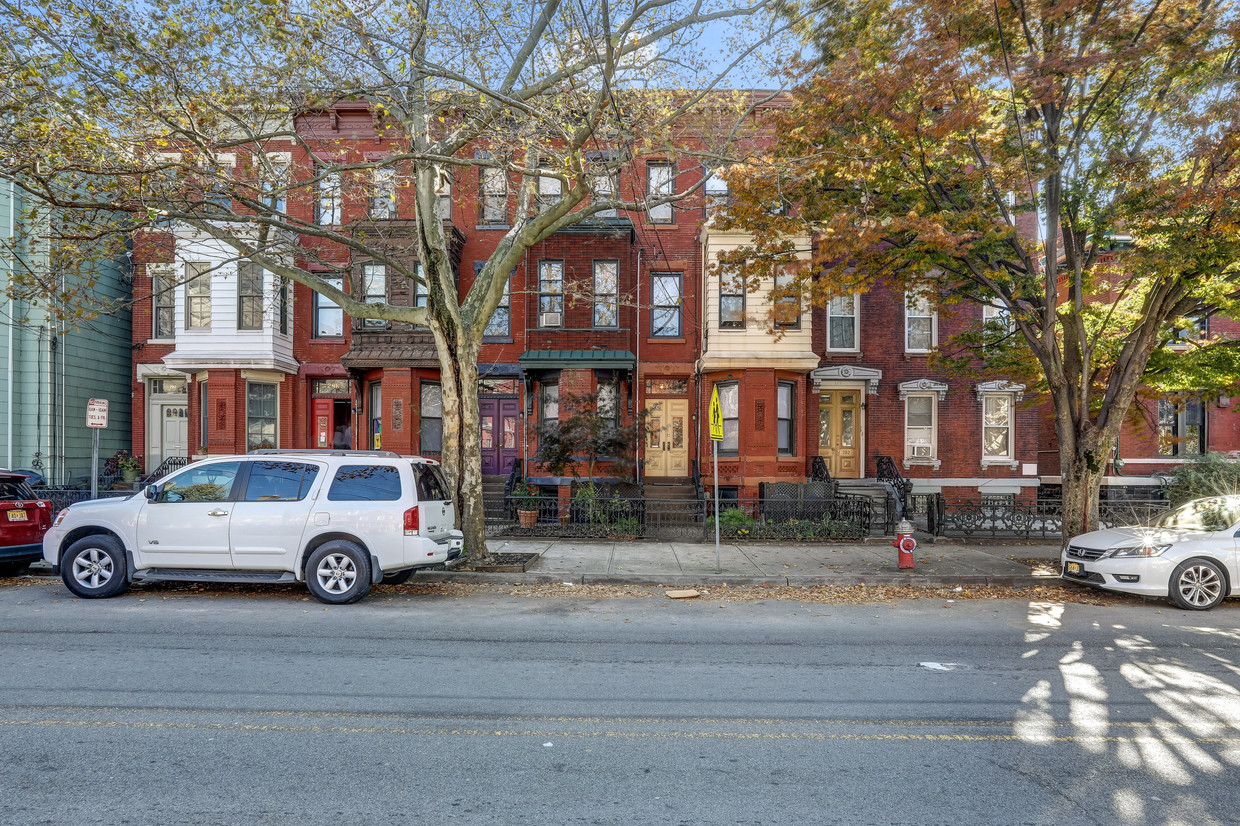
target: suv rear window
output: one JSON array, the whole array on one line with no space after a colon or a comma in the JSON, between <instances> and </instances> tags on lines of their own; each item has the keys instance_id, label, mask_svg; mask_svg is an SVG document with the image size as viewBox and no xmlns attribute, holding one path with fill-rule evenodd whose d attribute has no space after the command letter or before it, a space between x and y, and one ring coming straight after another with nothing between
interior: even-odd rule
<instances>
[{"instance_id":1,"label":"suv rear window","mask_svg":"<svg viewBox=\"0 0 1240 826\"><path fill-rule=\"evenodd\" d=\"M332 501L398 501L401 497L401 484L399 471L396 467L380 465L342 465L338 469L330 487L327 498Z\"/></svg>"},{"instance_id":2,"label":"suv rear window","mask_svg":"<svg viewBox=\"0 0 1240 826\"><path fill-rule=\"evenodd\" d=\"M0 500L26 500L35 498L32 491L23 483L12 481L4 481L0 483Z\"/></svg>"},{"instance_id":3,"label":"suv rear window","mask_svg":"<svg viewBox=\"0 0 1240 826\"><path fill-rule=\"evenodd\" d=\"M447 482L438 466L420 463L412 463L416 484L419 502L434 501L451 501L451 497L448 493L448 487Z\"/></svg>"}]
</instances>

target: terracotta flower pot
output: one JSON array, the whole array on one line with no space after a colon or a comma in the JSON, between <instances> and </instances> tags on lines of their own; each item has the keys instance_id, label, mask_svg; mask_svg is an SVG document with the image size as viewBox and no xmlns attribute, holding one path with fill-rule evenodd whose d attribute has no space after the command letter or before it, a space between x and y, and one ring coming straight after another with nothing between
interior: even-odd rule
<instances>
[{"instance_id":1,"label":"terracotta flower pot","mask_svg":"<svg viewBox=\"0 0 1240 826\"><path fill-rule=\"evenodd\" d=\"M538 510L518 510L519 521L522 528L533 528L536 524L539 514Z\"/></svg>"}]
</instances>

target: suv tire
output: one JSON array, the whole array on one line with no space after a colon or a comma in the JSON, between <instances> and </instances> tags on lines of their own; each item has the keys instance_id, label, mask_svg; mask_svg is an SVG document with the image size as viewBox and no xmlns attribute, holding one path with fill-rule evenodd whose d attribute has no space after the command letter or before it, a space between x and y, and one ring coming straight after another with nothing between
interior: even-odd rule
<instances>
[{"instance_id":1,"label":"suv tire","mask_svg":"<svg viewBox=\"0 0 1240 826\"><path fill-rule=\"evenodd\" d=\"M340 605L354 603L365 597L371 587L371 565L369 556L358 543L345 540L332 540L325 543L309 555L306 566L306 581L308 589L314 598L323 603Z\"/></svg>"},{"instance_id":2,"label":"suv tire","mask_svg":"<svg viewBox=\"0 0 1240 826\"><path fill-rule=\"evenodd\" d=\"M85 537L74 542L64 554L61 560L61 575L66 587L77 596L88 599L113 597L125 590L127 583L126 561L121 544L115 537L103 533Z\"/></svg>"}]
</instances>

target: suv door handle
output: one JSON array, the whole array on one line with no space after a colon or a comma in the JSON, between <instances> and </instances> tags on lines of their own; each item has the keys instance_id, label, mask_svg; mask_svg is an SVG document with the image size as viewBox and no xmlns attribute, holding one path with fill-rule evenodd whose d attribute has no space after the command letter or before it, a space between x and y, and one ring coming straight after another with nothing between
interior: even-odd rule
<instances>
[{"instance_id":1,"label":"suv door handle","mask_svg":"<svg viewBox=\"0 0 1240 826\"><path fill-rule=\"evenodd\" d=\"M217 508L217 509L208 512L208 515L219 517L228 515L228 511L222 510Z\"/></svg>"}]
</instances>

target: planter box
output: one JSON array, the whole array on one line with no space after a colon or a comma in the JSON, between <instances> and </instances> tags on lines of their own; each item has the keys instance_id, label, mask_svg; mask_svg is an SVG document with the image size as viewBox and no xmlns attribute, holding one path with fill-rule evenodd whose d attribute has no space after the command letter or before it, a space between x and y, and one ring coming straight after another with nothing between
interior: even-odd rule
<instances>
[{"instance_id":1,"label":"planter box","mask_svg":"<svg viewBox=\"0 0 1240 826\"><path fill-rule=\"evenodd\" d=\"M541 554L535 553L502 553L491 555L491 562L487 564L476 564L471 566L473 570L479 572L512 573L526 572L538 559Z\"/></svg>"}]
</instances>

